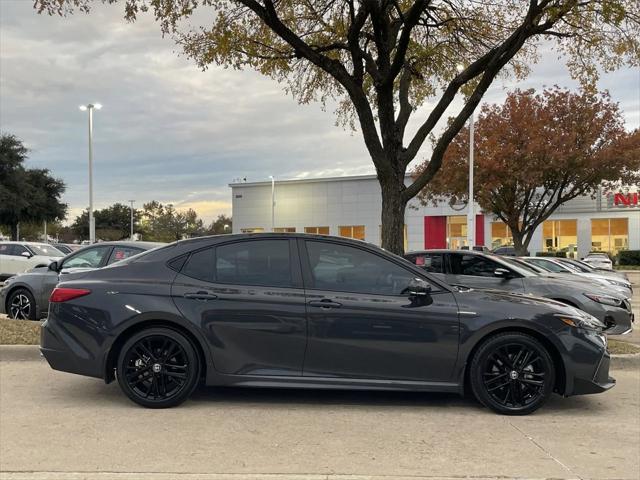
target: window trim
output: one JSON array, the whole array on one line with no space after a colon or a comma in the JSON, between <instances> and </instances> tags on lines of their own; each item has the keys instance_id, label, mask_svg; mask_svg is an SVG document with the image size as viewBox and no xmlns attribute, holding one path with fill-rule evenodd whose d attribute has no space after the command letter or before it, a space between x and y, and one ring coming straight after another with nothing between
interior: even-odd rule
<instances>
[{"instance_id":1,"label":"window trim","mask_svg":"<svg viewBox=\"0 0 640 480\"><path fill-rule=\"evenodd\" d=\"M266 237L262 238L250 238L236 239L208 245L186 253L187 258L182 264L178 272L181 275L190 279L212 285L229 285L262 288L295 289L303 289L304 287L300 270L300 264L299 255L295 243L295 239L280 237ZM285 286L281 286L258 284L253 284L222 282L218 282L216 268L218 255L217 248L219 247L237 244L246 242L275 241L288 242L291 279L291 285ZM184 268L188 263L193 255L210 248L214 250L213 257L214 265L213 282L193 277L188 275L183 272ZM169 269L175 270L168 265L173 261L186 254L184 254L171 258L166 263Z\"/></svg>"},{"instance_id":2,"label":"window trim","mask_svg":"<svg viewBox=\"0 0 640 480\"><path fill-rule=\"evenodd\" d=\"M394 295L375 293L356 292L345 290L337 290L316 288L311 270L307 248L307 242L325 243L327 244L344 246L362 250L378 257L395 265L400 268L409 272L417 277L422 279L429 283L433 288L430 295L445 293L450 293L450 290L441 283L432 278L420 268L408 262L400 262L393 258L388 257L368 248L364 248L360 245L355 245L350 242L342 242L336 239L308 239L298 238L298 248L300 251L300 256L304 286L306 290L311 290L362 295L366 295L380 297L391 297L400 298L407 297L407 295ZM352 241L360 241L353 238ZM411 265L413 268L406 268Z\"/></svg>"}]
</instances>

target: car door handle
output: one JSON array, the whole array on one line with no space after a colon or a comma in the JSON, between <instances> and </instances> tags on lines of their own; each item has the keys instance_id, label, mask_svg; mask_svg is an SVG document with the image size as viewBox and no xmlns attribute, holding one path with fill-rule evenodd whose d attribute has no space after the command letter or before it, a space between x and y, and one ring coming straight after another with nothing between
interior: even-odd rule
<instances>
[{"instance_id":1,"label":"car door handle","mask_svg":"<svg viewBox=\"0 0 640 480\"><path fill-rule=\"evenodd\" d=\"M195 292L185 293L183 296L188 299L202 300L203 301L214 300L218 298L216 294L211 294L205 291L198 291L200 292Z\"/></svg>"},{"instance_id":2,"label":"car door handle","mask_svg":"<svg viewBox=\"0 0 640 480\"><path fill-rule=\"evenodd\" d=\"M324 299L320 300L316 300L308 302L308 306L319 307L324 309L335 308L339 308L343 305L342 304L328 299Z\"/></svg>"}]
</instances>

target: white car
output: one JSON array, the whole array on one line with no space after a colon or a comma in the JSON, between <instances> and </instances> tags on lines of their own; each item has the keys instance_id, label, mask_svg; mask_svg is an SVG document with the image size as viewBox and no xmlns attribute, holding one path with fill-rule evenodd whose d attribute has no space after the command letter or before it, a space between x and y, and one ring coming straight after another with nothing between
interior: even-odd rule
<instances>
[{"instance_id":1,"label":"white car","mask_svg":"<svg viewBox=\"0 0 640 480\"><path fill-rule=\"evenodd\" d=\"M623 278L616 278L596 272L584 272L575 267L562 259L550 257L521 257L522 260L530 264L532 264L554 274L565 275L571 275L581 277L588 281L594 282L605 286L621 295L625 298L630 299L633 295L631 283Z\"/></svg>"},{"instance_id":2,"label":"white car","mask_svg":"<svg viewBox=\"0 0 640 480\"><path fill-rule=\"evenodd\" d=\"M590 253L581 260L597 268L604 268L608 270L613 270L613 264L611 260L607 254L603 253Z\"/></svg>"},{"instance_id":3,"label":"white car","mask_svg":"<svg viewBox=\"0 0 640 480\"><path fill-rule=\"evenodd\" d=\"M45 243L27 242L0 242L0 281L17 274L38 266L47 266L52 262L64 256L64 254L51 245Z\"/></svg>"}]
</instances>

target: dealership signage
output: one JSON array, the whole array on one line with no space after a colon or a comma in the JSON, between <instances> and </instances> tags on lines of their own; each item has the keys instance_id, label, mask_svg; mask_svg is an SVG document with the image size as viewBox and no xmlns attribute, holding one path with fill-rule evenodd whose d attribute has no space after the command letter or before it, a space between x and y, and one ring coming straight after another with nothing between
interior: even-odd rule
<instances>
[{"instance_id":1,"label":"dealership signage","mask_svg":"<svg viewBox=\"0 0 640 480\"><path fill-rule=\"evenodd\" d=\"M608 203L608 208L636 208L640 207L640 193L636 191L637 192L627 192L619 191L617 192L611 192L607 195Z\"/></svg>"}]
</instances>

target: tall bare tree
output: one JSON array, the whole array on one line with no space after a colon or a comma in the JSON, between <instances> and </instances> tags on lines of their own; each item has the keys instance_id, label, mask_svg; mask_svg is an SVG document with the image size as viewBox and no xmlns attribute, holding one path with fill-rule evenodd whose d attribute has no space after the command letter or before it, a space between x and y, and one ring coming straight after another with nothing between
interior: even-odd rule
<instances>
[{"instance_id":1,"label":"tall bare tree","mask_svg":"<svg viewBox=\"0 0 640 480\"><path fill-rule=\"evenodd\" d=\"M586 84L596 81L599 70L612 70L625 65L640 65L640 3L636 0L376 0L122 0L127 20L133 21L143 12L152 11L164 32L171 35L203 69L214 63L240 69L249 67L286 84L289 91L301 102L337 100L338 119L346 125L359 126L382 190L382 247L396 253L402 253L404 213L407 202L426 186L442 166L444 152L498 75L524 77L544 40L551 41L566 58L572 74ZM65 16L77 9L88 13L92 0L35 0L36 11ZM405 183L408 166L421 153L425 140L434 133L438 136L428 159L429 164L411 183ZM429 100L429 113L420 112L416 128L408 128L410 117ZM463 108L453 113L450 108L457 95L463 97ZM199 27L188 26L204 16L213 20ZM119 0L101 0L105 3L115 3Z\"/></svg>"}]
</instances>

